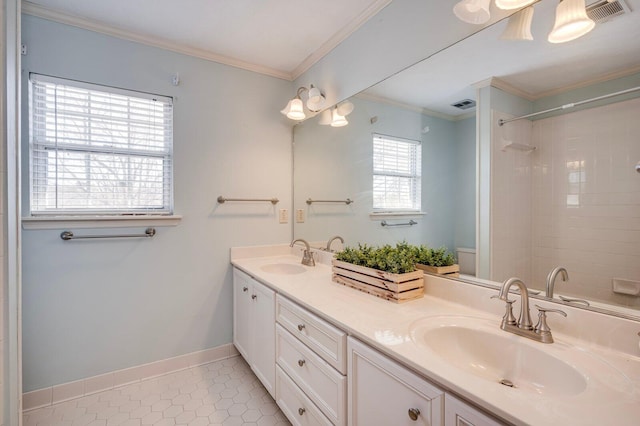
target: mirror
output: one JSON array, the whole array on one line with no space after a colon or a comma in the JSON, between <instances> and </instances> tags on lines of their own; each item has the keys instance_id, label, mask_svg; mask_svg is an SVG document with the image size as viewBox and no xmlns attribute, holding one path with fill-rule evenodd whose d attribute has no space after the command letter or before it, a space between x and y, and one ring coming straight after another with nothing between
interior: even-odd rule
<instances>
[{"instance_id":1,"label":"mirror","mask_svg":"<svg viewBox=\"0 0 640 426\"><path fill-rule=\"evenodd\" d=\"M498 126L499 121L640 86L640 26L636 24L640 0L625 1L632 11L597 24L592 32L567 44L549 44L545 38L553 25L556 2L544 1L536 3L532 31L535 41L509 41L499 39L508 22L504 20L385 80L350 99L355 108L347 118L350 124L341 128L319 125L320 117L309 119L294 128L294 236L323 244L333 235L341 235L347 245L393 243L400 241L437 247L445 246L458 254L463 279L475 282L496 284L511 276L518 276L544 296L546 276L557 265L569 271L569 280L556 279L554 301L561 296L588 301L595 309L607 309L640 318L640 282L640 175L635 169L640 159L639 128L640 90ZM372 137L375 133L422 142L421 211L407 214L375 214L372 208ZM451 104L468 99L478 102L475 108L457 111Z\"/></svg>"}]
</instances>

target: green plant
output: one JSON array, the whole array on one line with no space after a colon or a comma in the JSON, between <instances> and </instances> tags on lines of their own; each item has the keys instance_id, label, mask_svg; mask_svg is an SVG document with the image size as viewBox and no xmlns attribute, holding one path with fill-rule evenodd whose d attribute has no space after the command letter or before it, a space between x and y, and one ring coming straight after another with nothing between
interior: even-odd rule
<instances>
[{"instance_id":1,"label":"green plant","mask_svg":"<svg viewBox=\"0 0 640 426\"><path fill-rule=\"evenodd\" d=\"M415 248L415 256L417 263L436 267L453 265L456 261L455 257L452 253L448 251L446 247L441 247L437 249L430 248L424 245Z\"/></svg>"},{"instance_id":2,"label":"green plant","mask_svg":"<svg viewBox=\"0 0 640 426\"><path fill-rule=\"evenodd\" d=\"M416 269L415 265L416 261L414 247L404 242L394 245L386 245L379 247L374 247L359 243L357 248L347 247L336 255L336 259L356 265L363 266L392 273L403 273L415 271Z\"/></svg>"}]
</instances>

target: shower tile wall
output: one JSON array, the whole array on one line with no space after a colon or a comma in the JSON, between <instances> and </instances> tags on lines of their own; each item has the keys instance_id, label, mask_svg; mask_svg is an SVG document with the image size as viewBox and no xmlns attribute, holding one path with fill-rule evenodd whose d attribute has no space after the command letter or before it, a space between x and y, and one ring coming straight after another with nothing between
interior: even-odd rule
<instances>
[{"instance_id":1,"label":"shower tile wall","mask_svg":"<svg viewBox=\"0 0 640 426\"><path fill-rule=\"evenodd\" d=\"M612 278L622 278L640 281L640 175L634 169L640 158L640 98L537 121L533 125L533 142L538 148L534 157L533 190L533 283L544 283L547 274L554 266L563 265L570 273L570 282L557 282L556 291L602 301L640 307L640 298L612 293Z\"/></svg>"}]
</instances>

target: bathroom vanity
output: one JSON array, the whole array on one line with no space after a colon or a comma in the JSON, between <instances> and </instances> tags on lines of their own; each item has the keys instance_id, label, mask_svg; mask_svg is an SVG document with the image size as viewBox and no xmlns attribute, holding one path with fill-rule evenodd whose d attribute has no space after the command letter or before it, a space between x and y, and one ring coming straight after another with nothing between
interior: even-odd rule
<instances>
[{"instance_id":1,"label":"bathroom vanity","mask_svg":"<svg viewBox=\"0 0 640 426\"><path fill-rule=\"evenodd\" d=\"M615 318L567 307L568 318L554 318L549 321L556 343L544 344L505 332L499 329L504 308L503 303L491 298L497 291L427 274L425 298L398 305L332 282L327 253L321 253L315 267L301 266L297 246L232 248L231 259L234 269L234 343L292 423L302 425L471 425L532 424L544 425L599 424L635 425L640 417L640 353L638 349L637 322Z\"/></svg>"}]
</instances>

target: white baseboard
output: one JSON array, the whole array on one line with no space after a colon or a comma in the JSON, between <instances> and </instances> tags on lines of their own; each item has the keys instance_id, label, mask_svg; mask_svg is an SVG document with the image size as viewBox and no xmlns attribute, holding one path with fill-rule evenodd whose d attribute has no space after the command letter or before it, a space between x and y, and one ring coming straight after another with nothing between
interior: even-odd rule
<instances>
[{"instance_id":1,"label":"white baseboard","mask_svg":"<svg viewBox=\"0 0 640 426\"><path fill-rule=\"evenodd\" d=\"M116 371L75 381L23 393L23 410L26 411L44 407L103 391L108 390L147 379L164 375L196 366L240 355L233 344L230 343L216 347L154 362Z\"/></svg>"}]
</instances>

